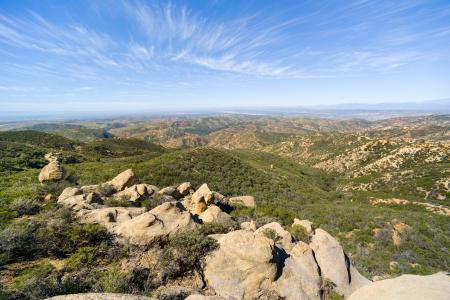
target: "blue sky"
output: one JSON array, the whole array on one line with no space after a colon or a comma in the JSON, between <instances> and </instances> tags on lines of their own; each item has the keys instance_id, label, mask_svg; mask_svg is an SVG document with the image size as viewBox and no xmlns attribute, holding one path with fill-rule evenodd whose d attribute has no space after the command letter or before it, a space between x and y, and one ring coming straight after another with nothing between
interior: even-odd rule
<instances>
[{"instance_id":1,"label":"blue sky","mask_svg":"<svg viewBox=\"0 0 450 300\"><path fill-rule=\"evenodd\" d=\"M7 111L138 111L208 107L334 104L348 102L366 103L416 101L450 97L450 0L367 1L363 0L325 1L276 0L272 1L229 0L217 1L18 1L0 0L0 110Z\"/></svg>"}]
</instances>

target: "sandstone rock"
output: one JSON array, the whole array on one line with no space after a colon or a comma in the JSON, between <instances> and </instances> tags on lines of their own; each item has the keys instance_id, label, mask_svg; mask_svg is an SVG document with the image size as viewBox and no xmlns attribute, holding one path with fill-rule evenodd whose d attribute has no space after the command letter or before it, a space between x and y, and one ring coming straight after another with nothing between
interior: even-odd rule
<instances>
[{"instance_id":1,"label":"sandstone rock","mask_svg":"<svg viewBox=\"0 0 450 300\"><path fill-rule=\"evenodd\" d=\"M204 212L199 215L199 218L205 223L213 223L211 222L219 223L223 223L231 220L231 217L226 213L221 210L218 206L214 205L210 205Z\"/></svg>"},{"instance_id":2,"label":"sandstone rock","mask_svg":"<svg viewBox=\"0 0 450 300\"><path fill-rule=\"evenodd\" d=\"M336 292L346 297L359 288L369 283L370 281L362 276L351 264L338 241L325 231L321 229L317 229L312 237L312 240L310 245L314 252L316 260L321 269L322 277L332 282L336 285Z\"/></svg>"},{"instance_id":3,"label":"sandstone rock","mask_svg":"<svg viewBox=\"0 0 450 300\"><path fill-rule=\"evenodd\" d=\"M270 229L268 230L272 230L278 235L279 239L276 243L281 245L285 250L289 250L293 247L292 241L292 237L290 233L283 228L280 224L276 222L272 222L264 225L259 228L255 231L255 234L265 236L265 230Z\"/></svg>"},{"instance_id":4,"label":"sandstone rock","mask_svg":"<svg viewBox=\"0 0 450 300\"><path fill-rule=\"evenodd\" d=\"M118 175L110 181L108 182L117 190L115 191L120 191L137 183L137 178L136 178L134 173L131 169L127 169Z\"/></svg>"},{"instance_id":5,"label":"sandstone rock","mask_svg":"<svg viewBox=\"0 0 450 300\"><path fill-rule=\"evenodd\" d=\"M159 194L163 195L167 195L172 196L175 192L176 191L177 191L176 187L170 186L166 187L165 187L159 190L158 193Z\"/></svg>"},{"instance_id":6,"label":"sandstone rock","mask_svg":"<svg viewBox=\"0 0 450 300\"><path fill-rule=\"evenodd\" d=\"M177 187L177 189L181 196L186 196L191 191L192 187L191 183L189 182L185 182L181 184Z\"/></svg>"},{"instance_id":7,"label":"sandstone rock","mask_svg":"<svg viewBox=\"0 0 450 300\"><path fill-rule=\"evenodd\" d=\"M65 188L58 198L58 200L63 200L69 197L82 194L82 192L79 188L73 187L69 187Z\"/></svg>"},{"instance_id":8,"label":"sandstone rock","mask_svg":"<svg viewBox=\"0 0 450 300\"><path fill-rule=\"evenodd\" d=\"M114 228L123 223L130 220L135 217L145 212L145 208L125 207L105 207L107 208L102 208L90 210L80 210L77 214L77 218L80 223L91 224L100 224L104 226L107 230L113 233L114 232Z\"/></svg>"},{"instance_id":9,"label":"sandstone rock","mask_svg":"<svg viewBox=\"0 0 450 300\"><path fill-rule=\"evenodd\" d=\"M154 193L154 190L148 188L146 184L138 184L127 188L115 194L114 193L114 198L119 199L126 199L130 202L133 203L137 203L142 200L143 200L148 197Z\"/></svg>"},{"instance_id":10,"label":"sandstone rock","mask_svg":"<svg viewBox=\"0 0 450 300\"><path fill-rule=\"evenodd\" d=\"M373 300L384 299L407 300L434 300L449 299L450 291L450 277L444 273L437 273L435 274L426 276L412 275L403 275L393 279L387 279L374 282L364 286L354 292L347 300Z\"/></svg>"},{"instance_id":11,"label":"sandstone rock","mask_svg":"<svg viewBox=\"0 0 450 300\"><path fill-rule=\"evenodd\" d=\"M272 263L274 247L273 241L267 238L256 235L252 232L244 230L238 230L221 235L212 236L217 239L220 245L219 249L207 256L205 264L204 273L205 278L209 286L213 288L218 296L239 299L255 299L260 292L270 289L277 272L276 264Z\"/></svg>"},{"instance_id":12,"label":"sandstone rock","mask_svg":"<svg viewBox=\"0 0 450 300\"><path fill-rule=\"evenodd\" d=\"M250 221L241 223L240 225L241 229L246 230L252 231L256 231L256 225L254 221L252 220Z\"/></svg>"},{"instance_id":13,"label":"sandstone rock","mask_svg":"<svg viewBox=\"0 0 450 300\"><path fill-rule=\"evenodd\" d=\"M102 202L101 198L96 194L92 193L89 194L85 194L77 195L61 199L58 199L57 203L66 207L74 211L78 211L82 209L88 209L88 210L96 208L96 204L101 204Z\"/></svg>"},{"instance_id":14,"label":"sandstone rock","mask_svg":"<svg viewBox=\"0 0 450 300\"><path fill-rule=\"evenodd\" d=\"M152 243L157 240L163 239L171 235L173 235L183 231L194 229L197 225L189 212L185 210L181 203L166 202L153 209L117 226L115 230L119 237L131 244L136 245L147 245Z\"/></svg>"},{"instance_id":15,"label":"sandstone rock","mask_svg":"<svg viewBox=\"0 0 450 300\"><path fill-rule=\"evenodd\" d=\"M290 256L285 261L283 271L280 277L276 282L276 289L281 296L289 300L321 300L320 294L321 278L319 274L319 269L316 263L312 249L305 242L299 242L294 246L290 252Z\"/></svg>"},{"instance_id":16,"label":"sandstone rock","mask_svg":"<svg viewBox=\"0 0 450 300\"><path fill-rule=\"evenodd\" d=\"M156 299L143 296L127 294L111 293L85 293L83 294L81 293L79 294L63 295L51 297L46 299L51 300L156 300Z\"/></svg>"},{"instance_id":17,"label":"sandstone rock","mask_svg":"<svg viewBox=\"0 0 450 300\"><path fill-rule=\"evenodd\" d=\"M300 220L296 218L294 218L294 222L293 222L292 226L296 225L301 226L305 229L308 234L311 234L313 231L312 225L313 223L311 221L307 220Z\"/></svg>"},{"instance_id":18,"label":"sandstone rock","mask_svg":"<svg viewBox=\"0 0 450 300\"><path fill-rule=\"evenodd\" d=\"M256 203L254 197L252 196L240 196L236 197L232 197L229 199L229 203L232 205L240 205L251 208L255 208L256 207Z\"/></svg>"},{"instance_id":19,"label":"sandstone rock","mask_svg":"<svg viewBox=\"0 0 450 300\"><path fill-rule=\"evenodd\" d=\"M55 196L52 194L51 193L47 194L44 198L44 202L54 202L52 201L56 200Z\"/></svg>"},{"instance_id":20,"label":"sandstone rock","mask_svg":"<svg viewBox=\"0 0 450 300\"><path fill-rule=\"evenodd\" d=\"M52 161L43 168L40 173L38 177L39 181L42 183L48 181L60 181L64 179L65 171L60 162L55 160L56 161Z\"/></svg>"},{"instance_id":21,"label":"sandstone rock","mask_svg":"<svg viewBox=\"0 0 450 300\"><path fill-rule=\"evenodd\" d=\"M206 183L205 183L200 186L200 187L192 196L192 201L195 203L204 202L208 205L213 203L214 197L211 191Z\"/></svg>"}]
</instances>

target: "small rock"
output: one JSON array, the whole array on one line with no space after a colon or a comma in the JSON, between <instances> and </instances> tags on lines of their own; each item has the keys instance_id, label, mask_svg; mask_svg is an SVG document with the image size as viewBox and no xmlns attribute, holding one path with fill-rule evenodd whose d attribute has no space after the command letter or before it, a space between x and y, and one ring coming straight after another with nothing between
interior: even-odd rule
<instances>
[{"instance_id":1,"label":"small rock","mask_svg":"<svg viewBox=\"0 0 450 300\"><path fill-rule=\"evenodd\" d=\"M136 178L134 173L131 169L127 169L118 175L110 181L109 182L116 190L117 191L121 191L128 187L129 187L137 183L137 178Z\"/></svg>"},{"instance_id":2,"label":"small rock","mask_svg":"<svg viewBox=\"0 0 450 300\"><path fill-rule=\"evenodd\" d=\"M192 186L190 182L185 182L181 184L177 187L177 189L181 196L185 196L188 195L191 190L192 190Z\"/></svg>"},{"instance_id":3,"label":"small rock","mask_svg":"<svg viewBox=\"0 0 450 300\"><path fill-rule=\"evenodd\" d=\"M226 213L221 210L218 206L214 205L210 205L204 212L199 215L199 218L205 223L214 223L212 222L219 223L223 223L227 222L231 220L231 217Z\"/></svg>"},{"instance_id":4,"label":"small rock","mask_svg":"<svg viewBox=\"0 0 450 300\"><path fill-rule=\"evenodd\" d=\"M255 198L252 196L239 196L237 197L232 197L229 199L229 203L232 205L240 205L251 208L255 208L256 206Z\"/></svg>"}]
</instances>

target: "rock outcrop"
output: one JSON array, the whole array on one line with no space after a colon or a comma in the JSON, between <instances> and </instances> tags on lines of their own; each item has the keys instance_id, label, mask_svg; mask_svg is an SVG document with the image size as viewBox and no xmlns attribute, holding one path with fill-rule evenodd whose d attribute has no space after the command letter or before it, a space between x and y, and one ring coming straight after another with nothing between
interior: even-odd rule
<instances>
[{"instance_id":1,"label":"rock outcrop","mask_svg":"<svg viewBox=\"0 0 450 300\"><path fill-rule=\"evenodd\" d=\"M298 300L307 300L320 299L320 289L322 280L319 271L319 267L316 262L311 247L305 243L299 241L292 249L289 253L290 256L285 260L282 274L276 283L276 289L279 295L287 299Z\"/></svg>"},{"instance_id":2,"label":"rock outcrop","mask_svg":"<svg viewBox=\"0 0 450 300\"><path fill-rule=\"evenodd\" d=\"M337 240L324 230L319 228L315 232L312 238L310 245L315 254L315 258L320 268L323 279L332 282L336 287L336 292L346 297L359 288L369 283L370 281L362 276L351 264L349 259L344 252L342 247Z\"/></svg>"},{"instance_id":3,"label":"rock outcrop","mask_svg":"<svg viewBox=\"0 0 450 300\"><path fill-rule=\"evenodd\" d=\"M242 230L238 230L222 235L214 235L220 244L220 248L207 257L204 272L205 279L218 295L225 298L230 297L234 299L255 299L257 295L265 290L270 290L273 282L277 273L277 266L272 262L274 249L274 245L273 241L265 237L257 235L250 231Z\"/></svg>"},{"instance_id":4,"label":"rock outcrop","mask_svg":"<svg viewBox=\"0 0 450 300\"><path fill-rule=\"evenodd\" d=\"M353 293L347 300L373 300L384 299L407 300L430 300L449 299L450 293L450 276L444 273L437 273L433 275L424 276L414 275L403 275L396 278L377 281L360 288Z\"/></svg>"},{"instance_id":5,"label":"rock outcrop","mask_svg":"<svg viewBox=\"0 0 450 300\"><path fill-rule=\"evenodd\" d=\"M101 224L122 243L139 247L145 251L156 242L164 241L174 235L192 230L206 223L223 223L240 221L241 230L232 231L225 234L216 234L209 236L217 240L219 247L207 255L202 265L203 275L195 289L189 288L183 290L183 295L194 294L187 299L278 299L277 297L289 300L321 300L330 289L346 298L353 300L392 299L443 299L450 294L450 281L448 276L442 273L429 276L402 276L372 283L357 271L337 240L321 228L314 229L311 221L295 219L292 226L300 226L304 228L310 243L294 242L290 233L280 223L272 222L257 228L255 221L244 218L233 218L221 209L230 204L246 205L254 208L254 199L238 197L228 199L219 193L211 190L205 183L196 191L187 183L162 189L146 184L137 184L138 180L130 169L108 182L96 185L66 188L58 198L58 203L72 210L75 217L80 223ZM104 204L109 200L123 197L135 202L150 198L160 204L152 209L144 207L109 207ZM106 294L79 294L52 299L131 299L135 298L113 298ZM393 230L400 233L409 230L409 226L393 220ZM177 286L160 289L161 295L178 295ZM156 197L158 189L161 197ZM119 297L127 296L113 295Z\"/></svg>"},{"instance_id":6,"label":"rock outcrop","mask_svg":"<svg viewBox=\"0 0 450 300\"><path fill-rule=\"evenodd\" d=\"M198 225L194 220L189 212L178 202L167 202L130 220L122 223L117 226L114 231L120 238L133 245L149 245L155 241L163 239L180 232L194 229Z\"/></svg>"}]
</instances>

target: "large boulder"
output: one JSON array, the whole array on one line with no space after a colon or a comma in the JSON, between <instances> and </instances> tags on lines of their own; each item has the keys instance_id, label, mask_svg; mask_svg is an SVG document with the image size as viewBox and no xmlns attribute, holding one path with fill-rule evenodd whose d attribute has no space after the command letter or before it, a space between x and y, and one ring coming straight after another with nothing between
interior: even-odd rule
<instances>
[{"instance_id":1,"label":"large boulder","mask_svg":"<svg viewBox=\"0 0 450 300\"><path fill-rule=\"evenodd\" d=\"M315 254L316 261L320 267L322 278L325 280L331 281L335 286L335 291L341 295L347 297L359 288L371 282L361 275L351 264L349 259L344 252L342 247L337 240L328 233L322 229L317 229L312 237L311 243L310 245Z\"/></svg>"},{"instance_id":2,"label":"large boulder","mask_svg":"<svg viewBox=\"0 0 450 300\"><path fill-rule=\"evenodd\" d=\"M275 222L271 222L262 226L256 230L255 234L264 236L267 235L267 230L271 230L276 233L278 239L276 243L286 250L290 250L293 246L292 242L292 238L291 234L282 227L279 223Z\"/></svg>"},{"instance_id":3,"label":"large boulder","mask_svg":"<svg viewBox=\"0 0 450 300\"><path fill-rule=\"evenodd\" d=\"M197 225L189 212L185 210L181 203L177 202L166 202L149 211L138 216L126 222L120 224L116 227L115 231L120 238L129 244L138 245L148 245L156 241L181 232L194 229Z\"/></svg>"},{"instance_id":4,"label":"large boulder","mask_svg":"<svg viewBox=\"0 0 450 300\"><path fill-rule=\"evenodd\" d=\"M279 295L289 300L321 300L320 293L321 279L318 266L317 266L312 249L304 242L298 242L289 253L290 255L284 262L284 266L283 271L280 277L276 282L276 289Z\"/></svg>"},{"instance_id":5,"label":"large boulder","mask_svg":"<svg viewBox=\"0 0 450 300\"><path fill-rule=\"evenodd\" d=\"M117 191L121 191L128 187L130 187L138 182L137 178L136 178L134 173L131 169L127 169L118 175L110 181L109 182L115 189Z\"/></svg>"},{"instance_id":6,"label":"large boulder","mask_svg":"<svg viewBox=\"0 0 450 300\"><path fill-rule=\"evenodd\" d=\"M115 228L120 224L130 220L135 217L145 212L145 208L129 207L107 207L91 210L80 210L77 214L77 218L80 223L93 224L100 224L104 226L108 231L113 233Z\"/></svg>"},{"instance_id":7,"label":"large boulder","mask_svg":"<svg viewBox=\"0 0 450 300\"><path fill-rule=\"evenodd\" d=\"M82 293L78 294L75 294L55 296L50 298L47 298L47 300L156 300L153 298L146 297L144 296L127 294L111 293Z\"/></svg>"},{"instance_id":8,"label":"large boulder","mask_svg":"<svg viewBox=\"0 0 450 300\"><path fill-rule=\"evenodd\" d=\"M273 263L274 251L274 244L272 240L262 236L255 235L252 231L238 230L221 235L212 236L217 239L220 245L219 249L208 255L205 262L204 276L209 286L213 288L217 295L225 298L246 299L254 299L263 291L272 289L272 283L277 273L277 268L275 263Z\"/></svg>"},{"instance_id":9,"label":"large boulder","mask_svg":"<svg viewBox=\"0 0 450 300\"><path fill-rule=\"evenodd\" d=\"M254 197L252 196L240 196L236 197L233 197L229 198L229 203L232 205L240 205L251 208L255 208L256 207L256 203Z\"/></svg>"},{"instance_id":10,"label":"large boulder","mask_svg":"<svg viewBox=\"0 0 450 300\"><path fill-rule=\"evenodd\" d=\"M38 177L38 180L42 183L48 181L60 181L64 179L65 171L60 162L56 160L53 160L42 169Z\"/></svg>"},{"instance_id":11,"label":"large boulder","mask_svg":"<svg viewBox=\"0 0 450 300\"><path fill-rule=\"evenodd\" d=\"M347 300L373 300L384 299L407 300L435 300L450 299L450 277L444 273L437 273L435 274L426 276L412 275L403 275L393 279L388 279L374 282L364 286L354 292Z\"/></svg>"},{"instance_id":12,"label":"large boulder","mask_svg":"<svg viewBox=\"0 0 450 300\"><path fill-rule=\"evenodd\" d=\"M221 210L218 206L214 205L210 205L204 212L199 215L199 218L205 223L214 223L212 222L219 223L223 223L227 222L231 220L231 217L226 213Z\"/></svg>"}]
</instances>

